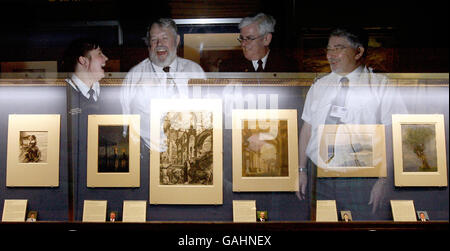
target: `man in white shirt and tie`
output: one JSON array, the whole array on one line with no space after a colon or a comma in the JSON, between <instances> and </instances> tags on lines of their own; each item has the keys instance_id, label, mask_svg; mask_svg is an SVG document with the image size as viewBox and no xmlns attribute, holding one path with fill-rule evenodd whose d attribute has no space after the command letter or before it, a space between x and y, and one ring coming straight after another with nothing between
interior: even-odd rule
<instances>
[{"instance_id":1,"label":"man in white shirt and tie","mask_svg":"<svg viewBox=\"0 0 450 251\"><path fill-rule=\"evenodd\" d=\"M307 95L302 114L303 124L300 134L299 179L300 190L297 195L301 199L305 199L308 172L312 173L311 168L307 168L308 158L315 166L319 161L318 149L321 136L318 131L319 126L326 124L379 124L390 125L392 113L407 113L406 108L399 95L396 88L389 85L388 80L385 76L373 73L372 69L364 65L368 44L368 37L362 29L349 27L335 29L330 33L327 49L327 58L332 72L316 81L311 87ZM361 203L370 204L373 212L380 207L382 194L381 189L386 180L382 179L375 179L372 190L368 192L370 199ZM334 184L327 192L338 194L341 191L335 191L339 185ZM317 193L321 192L320 185L328 181L325 179L319 179L317 185ZM344 178L334 179L335 183L346 183ZM350 198L355 195L349 194L345 195ZM327 199L337 199L331 195ZM322 199L318 193L316 199Z\"/></svg>"},{"instance_id":2,"label":"man in white shirt and tie","mask_svg":"<svg viewBox=\"0 0 450 251\"><path fill-rule=\"evenodd\" d=\"M148 148L150 144L149 132L150 108L151 98L186 98L189 96L188 83L190 79L205 79L206 75L200 65L190 60L183 58L177 56L177 48L180 42L180 37L177 31L176 23L171 18L161 18L151 24L147 31L146 41L148 46L149 57L142 61L131 69L126 76L122 84L120 99L122 107L123 114L140 114L142 123L141 128L141 136Z\"/></svg>"}]
</instances>

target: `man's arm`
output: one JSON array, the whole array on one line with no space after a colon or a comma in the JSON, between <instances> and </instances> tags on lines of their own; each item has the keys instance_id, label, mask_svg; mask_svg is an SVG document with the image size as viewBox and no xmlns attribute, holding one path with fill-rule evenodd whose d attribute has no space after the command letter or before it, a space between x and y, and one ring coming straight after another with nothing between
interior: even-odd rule
<instances>
[{"instance_id":1,"label":"man's arm","mask_svg":"<svg viewBox=\"0 0 450 251\"><path fill-rule=\"evenodd\" d=\"M311 136L311 126L308 122L304 122L300 132L299 158L299 190L297 194L297 197L301 200L305 199L306 197L307 176L307 172L306 167L308 157L307 157L306 153L306 149Z\"/></svg>"}]
</instances>

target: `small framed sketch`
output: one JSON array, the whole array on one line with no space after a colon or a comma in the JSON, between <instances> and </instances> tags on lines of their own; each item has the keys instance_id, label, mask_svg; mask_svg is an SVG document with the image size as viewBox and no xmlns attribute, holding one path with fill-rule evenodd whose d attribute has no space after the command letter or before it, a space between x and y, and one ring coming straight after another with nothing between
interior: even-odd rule
<instances>
[{"instance_id":1,"label":"small framed sketch","mask_svg":"<svg viewBox=\"0 0 450 251\"><path fill-rule=\"evenodd\" d=\"M428 215L427 211L416 211L418 220L419 221L423 222L428 221L430 220Z\"/></svg>"},{"instance_id":2,"label":"small framed sketch","mask_svg":"<svg viewBox=\"0 0 450 251\"><path fill-rule=\"evenodd\" d=\"M348 222L352 221L352 216L351 211L340 211L341 219L341 221Z\"/></svg>"},{"instance_id":3,"label":"small framed sketch","mask_svg":"<svg viewBox=\"0 0 450 251\"><path fill-rule=\"evenodd\" d=\"M38 215L37 211L30 211L27 213L26 222L35 222L37 221L37 217Z\"/></svg>"},{"instance_id":4,"label":"small framed sketch","mask_svg":"<svg viewBox=\"0 0 450 251\"><path fill-rule=\"evenodd\" d=\"M218 99L154 99L151 104L150 133L151 138L150 171L150 204L222 204L222 101Z\"/></svg>"},{"instance_id":5,"label":"small framed sketch","mask_svg":"<svg viewBox=\"0 0 450 251\"><path fill-rule=\"evenodd\" d=\"M7 162L6 181L6 185L10 187L20 186L27 187L55 187L59 186L59 162L60 140L60 114L40 115L23 115L13 114L9 115L8 134Z\"/></svg>"},{"instance_id":6,"label":"small framed sketch","mask_svg":"<svg viewBox=\"0 0 450 251\"><path fill-rule=\"evenodd\" d=\"M233 156L233 191L237 192L256 191L298 191L298 155L297 114L297 110L279 109L251 109L247 110L232 110L232 136L233 144L232 148Z\"/></svg>"},{"instance_id":7,"label":"small framed sketch","mask_svg":"<svg viewBox=\"0 0 450 251\"><path fill-rule=\"evenodd\" d=\"M259 222L264 222L268 221L268 212L266 211L256 211L256 215L258 223Z\"/></svg>"},{"instance_id":8,"label":"small framed sketch","mask_svg":"<svg viewBox=\"0 0 450 251\"><path fill-rule=\"evenodd\" d=\"M394 114L392 117L393 142L394 170L395 186L447 186L447 175L446 152L445 139L444 116L441 114Z\"/></svg>"},{"instance_id":9,"label":"small framed sketch","mask_svg":"<svg viewBox=\"0 0 450 251\"><path fill-rule=\"evenodd\" d=\"M139 133L140 123L140 119L139 115L89 115L88 120L87 183L87 187L140 187L140 138Z\"/></svg>"},{"instance_id":10,"label":"small framed sketch","mask_svg":"<svg viewBox=\"0 0 450 251\"><path fill-rule=\"evenodd\" d=\"M384 125L338 124L340 125L320 125L318 129L319 141L318 166L317 177L386 177L386 156L385 133L385 129Z\"/></svg>"}]
</instances>

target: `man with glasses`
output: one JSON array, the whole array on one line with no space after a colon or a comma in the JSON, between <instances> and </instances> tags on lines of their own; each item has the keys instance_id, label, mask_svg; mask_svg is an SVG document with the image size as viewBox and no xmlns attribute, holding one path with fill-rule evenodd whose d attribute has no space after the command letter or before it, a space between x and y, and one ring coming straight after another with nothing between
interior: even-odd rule
<instances>
[{"instance_id":1,"label":"man with glasses","mask_svg":"<svg viewBox=\"0 0 450 251\"><path fill-rule=\"evenodd\" d=\"M300 134L299 176L300 190L297 195L301 199L305 199L307 179L307 175L314 173L316 165L330 162L334 156L334 142L328 142L327 148L330 152L325 156L319 155L321 138L326 136L319 133L320 125L336 125L336 135L342 135L340 129L345 130L346 124L385 124L387 154L389 153L389 136L392 113L408 113L396 87L390 83L384 75L375 74L371 68L367 67L364 63L368 46L368 36L362 28L346 27L333 30L329 36L327 50L327 57L332 73L316 80L308 92L302 114L303 124ZM380 213L373 214L383 206L383 196L386 196L386 178L318 178L315 187L317 200L329 199L338 201L338 206L342 206L351 211L358 220L369 220L378 217L389 217ZM392 163L392 158L388 154L386 161L388 168ZM356 161L349 166L358 166L360 162ZM327 166L320 167L326 171ZM340 175L345 177L345 171ZM343 145L336 145L337 148Z\"/></svg>"},{"instance_id":2,"label":"man with glasses","mask_svg":"<svg viewBox=\"0 0 450 251\"><path fill-rule=\"evenodd\" d=\"M298 72L298 63L293 59L285 55L281 55L275 51L271 50L269 46L272 40L276 20L272 16L260 13L253 17L247 17L243 18L239 25L240 33L238 40L240 42L243 54L243 57L228 59L230 60L225 60L220 64L219 69L222 72Z\"/></svg>"}]
</instances>

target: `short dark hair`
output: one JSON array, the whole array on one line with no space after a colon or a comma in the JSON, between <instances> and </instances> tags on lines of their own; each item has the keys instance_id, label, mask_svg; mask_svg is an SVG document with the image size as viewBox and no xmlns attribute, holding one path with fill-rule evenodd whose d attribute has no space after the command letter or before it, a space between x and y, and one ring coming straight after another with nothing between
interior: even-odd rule
<instances>
[{"instance_id":1,"label":"short dark hair","mask_svg":"<svg viewBox=\"0 0 450 251\"><path fill-rule=\"evenodd\" d=\"M334 36L339 37L343 37L347 38L352 45L356 48L360 46L364 48L364 55L362 56L366 56L367 51L368 47L368 35L367 33L363 28L354 26L343 26L341 27L337 27L332 30L329 36L330 37Z\"/></svg>"},{"instance_id":2,"label":"short dark hair","mask_svg":"<svg viewBox=\"0 0 450 251\"><path fill-rule=\"evenodd\" d=\"M65 51L63 57L62 64L62 68L63 72L74 72L79 56L87 56L90 51L101 47L99 42L92 38L80 38L71 42Z\"/></svg>"}]
</instances>

